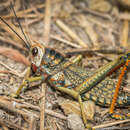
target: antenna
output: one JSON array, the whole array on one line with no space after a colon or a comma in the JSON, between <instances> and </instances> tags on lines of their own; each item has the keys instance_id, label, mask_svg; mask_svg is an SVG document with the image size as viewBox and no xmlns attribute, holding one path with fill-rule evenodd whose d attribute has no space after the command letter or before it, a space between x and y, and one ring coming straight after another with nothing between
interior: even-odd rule
<instances>
[{"instance_id":1,"label":"antenna","mask_svg":"<svg viewBox=\"0 0 130 130\"><path fill-rule=\"evenodd\" d=\"M14 8L12 2L11 3L11 7L15 16L21 30L21 31L23 34L26 41L26 45L30 48L30 45L26 36L24 32L21 24L17 16Z\"/></svg>"},{"instance_id":2,"label":"antenna","mask_svg":"<svg viewBox=\"0 0 130 130\"><path fill-rule=\"evenodd\" d=\"M2 20L4 24L5 23L17 36L24 42L28 49L31 49L29 47L22 37L20 37L20 35L7 23L0 15L1 22Z\"/></svg>"},{"instance_id":3,"label":"antenna","mask_svg":"<svg viewBox=\"0 0 130 130\"><path fill-rule=\"evenodd\" d=\"M4 23L17 35L24 43L28 49L30 49L30 45L29 42L28 42L26 37L24 33L21 25L20 22L18 22L19 21L17 17L14 9L12 4L11 4L13 11L17 19L17 21L25 38L26 39L26 43L25 40L11 27L0 15L0 20Z\"/></svg>"}]
</instances>

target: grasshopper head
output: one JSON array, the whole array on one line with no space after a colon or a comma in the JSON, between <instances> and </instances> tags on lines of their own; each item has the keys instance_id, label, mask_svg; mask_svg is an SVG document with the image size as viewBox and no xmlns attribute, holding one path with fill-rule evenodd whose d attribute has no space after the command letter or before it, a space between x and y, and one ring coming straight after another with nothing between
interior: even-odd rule
<instances>
[{"instance_id":1,"label":"grasshopper head","mask_svg":"<svg viewBox=\"0 0 130 130\"><path fill-rule=\"evenodd\" d=\"M31 58L32 64L36 66L37 67L39 67L41 64L43 56L45 52L45 47L40 45L41 44L36 44L32 46L31 51Z\"/></svg>"}]
</instances>

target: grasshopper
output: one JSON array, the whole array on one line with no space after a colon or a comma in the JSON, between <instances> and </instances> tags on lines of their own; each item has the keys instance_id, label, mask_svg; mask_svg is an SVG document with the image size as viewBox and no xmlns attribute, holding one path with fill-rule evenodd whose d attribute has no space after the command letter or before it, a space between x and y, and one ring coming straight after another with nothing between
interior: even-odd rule
<instances>
[{"instance_id":1,"label":"grasshopper","mask_svg":"<svg viewBox=\"0 0 130 130\"><path fill-rule=\"evenodd\" d=\"M82 67L78 66L75 64L81 57L79 56L74 59L70 61L63 55L57 51L51 48L47 47L44 46L38 43L35 44L31 46L29 42L25 42L12 28L1 16L0 18L16 35L17 35L22 39L29 50L31 55L31 65L29 71L29 76L26 78L13 96L19 96L20 92L21 92L22 88L28 86L29 83L40 80L43 82L47 82L51 86L57 90L61 92L65 93L69 95L78 101L80 105L82 118L84 123L87 128L91 128L91 127L88 123L84 113L83 101L87 100L91 100L93 101L98 105L110 107L109 115L110 114L112 118L120 119L124 119L128 117L126 115L122 115L114 114L114 108L115 104L118 107L130 106L130 94L126 92L120 91L119 90L120 85L122 80L123 75L127 68L130 61L130 52L129 52L124 55L120 56L116 59L104 65L98 69L94 72ZM123 66L122 72L121 72L118 83L115 83L111 78L110 80L109 75L122 66ZM33 73L33 77L31 77L30 73ZM23 34L25 33L22 30ZM19 22L20 28L21 26ZM16 16L15 12L14 13Z\"/></svg>"}]
</instances>

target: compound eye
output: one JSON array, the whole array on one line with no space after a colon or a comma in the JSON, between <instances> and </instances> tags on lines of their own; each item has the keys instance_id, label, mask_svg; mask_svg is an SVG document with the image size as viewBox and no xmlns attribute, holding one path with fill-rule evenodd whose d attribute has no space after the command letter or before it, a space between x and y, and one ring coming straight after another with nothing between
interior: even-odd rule
<instances>
[{"instance_id":1,"label":"compound eye","mask_svg":"<svg viewBox=\"0 0 130 130\"><path fill-rule=\"evenodd\" d=\"M32 55L35 56L38 54L38 49L36 47L32 49Z\"/></svg>"}]
</instances>

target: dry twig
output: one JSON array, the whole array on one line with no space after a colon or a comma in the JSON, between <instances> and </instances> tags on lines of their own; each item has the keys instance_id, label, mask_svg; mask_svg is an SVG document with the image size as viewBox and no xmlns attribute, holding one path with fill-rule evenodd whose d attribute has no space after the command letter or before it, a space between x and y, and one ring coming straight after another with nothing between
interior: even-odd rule
<instances>
[{"instance_id":1,"label":"dry twig","mask_svg":"<svg viewBox=\"0 0 130 130\"><path fill-rule=\"evenodd\" d=\"M50 39L50 33L51 19L51 0L46 0L46 4L45 7L46 5L45 12L44 26L44 30L43 39L45 43L45 45L48 45L48 43ZM42 94L44 94L44 95L41 100L40 111L40 130L44 130L44 122L45 118L44 120L45 116L45 96L46 90L45 92L46 88L46 85L44 84L42 84Z\"/></svg>"},{"instance_id":2,"label":"dry twig","mask_svg":"<svg viewBox=\"0 0 130 130\"><path fill-rule=\"evenodd\" d=\"M29 129L22 127L24 126L20 126L16 124L15 124L12 122L2 119L0 119L0 124L10 128L12 128L16 130L16 129L23 130L27 130Z\"/></svg>"},{"instance_id":3,"label":"dry twig","mask_svg":"<svg viewBox=\"0 0 130 130\"><path fill-rule=\"evenodd\" d=\"M121 38L122 38L121 45L126 48L127 46L128 48L128 39L129 25L129 21L128 20L124 20L123 28Z\"/></svg>"}]
</instances>

